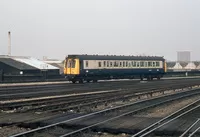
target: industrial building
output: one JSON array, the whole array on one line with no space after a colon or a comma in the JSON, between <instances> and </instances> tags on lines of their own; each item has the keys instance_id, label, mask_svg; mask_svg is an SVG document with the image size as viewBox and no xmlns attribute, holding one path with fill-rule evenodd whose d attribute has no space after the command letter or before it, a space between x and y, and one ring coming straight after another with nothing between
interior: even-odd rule
<instances>
[{"instance_id":1,"label":"industrial building","mask_svg":"<svg viewBox=\"0 0 200 137\"><path fill-rule=\"evenodd\" d=\"M60 72L59 68L43 62L34 58L30 57L9 56L0 56L0 71L2 76L3 74L5 80L6 79L18 79L16 78L24 79L29 77L29 79L36 78L34 79L45 78L49 78L59 76Z\"/></svg>"},{"instance_id":2,"label":"industrial building","mask_svg":"<svg viewBox=\"0 0 200 137\"><path fill-rule=\"evenodd\" d=\"M61 76L64 72L63 69L64 71L64 67L63 63L64 65L63 60L51 59L46 59L48 58L44 59L43 58L43 62L44 62L51 65L56 67L59 68Z\"/></svg>"},{"instance_id":3,"label":"industrial building","mask_svg":"<svg viewBox=\"0 0 200 137\"><path fill-rule=\"evenodd\" d=\"M181 71L179 72L184 71L200 71L200 61L198 62L199 61L195 61L193 62L167 62L167 70L170 71L177 71L175 72Z\"/></svg>"}]
</instances>

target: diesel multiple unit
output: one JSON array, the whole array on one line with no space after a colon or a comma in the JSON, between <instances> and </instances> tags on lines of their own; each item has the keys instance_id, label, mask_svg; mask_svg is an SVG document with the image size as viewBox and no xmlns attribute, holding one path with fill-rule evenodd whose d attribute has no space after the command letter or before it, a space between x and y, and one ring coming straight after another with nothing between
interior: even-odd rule
<instances>
[{"instance_id":1,"label":"diesel multiple unit","mask_svg":"<svg viewBox=\"0 0 200 137\"><path fill-rule=\"evenodd\" d=\"M64 73L69 81L82 83L84 81L91 82L89 81L97 82L98 80L119 79L127 79L140 78L142 81L145 77L149 80L153 80L153 78L161 79L160 78L165 74L166 70L166 63L164 58L163 57L153 56L120 56L100 55L68 55L65 60L64 63Z\"/></svg>"}]
</instances>

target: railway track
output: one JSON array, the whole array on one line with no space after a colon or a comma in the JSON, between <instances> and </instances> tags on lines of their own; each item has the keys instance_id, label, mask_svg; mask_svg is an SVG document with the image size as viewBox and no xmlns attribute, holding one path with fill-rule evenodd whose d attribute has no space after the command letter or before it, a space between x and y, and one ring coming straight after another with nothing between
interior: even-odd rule
<instances>
[{"instance_id":1,"label":"railway track","mask_svg":"<svg viewBox=\"0 0 200 137\"><path fill-rule=\"evenodd\" d=\"M67 96L61 96L54 98L40 98L36 100L32 100L24 101L25 100L9 102L11 101L6 102L8 103L3 103L0 107L1 110L4 111L14 109L18 112L24 112L36 110L47 110L52 108L54 110L50 110L52 111L67 110L77 108L79 108L83 106L90 106L99 104L112 102L122 100L129 100L133 98L137 98L143 95L138 93L145 93L144 95L156 93L161 91L172 90L186 87L193 86L197 83L194 83L188 84L188 82L186 83L182 83L181 85L177 83L171 83L169 88L169 82L168 84L162 83L155 88L155 86L154 85L150 85L143 87L133 87L126 89L122 89L114 90L106 92L96 92L98 93L93 92L93 94L80 94L76 96L71 96L65 95ZM29 107L29 109L24 110L23 107ZM69 108L69 105L73 105L71 106Z\"/></svg>"},{"instance_id":2,"label":"railway track","mask_svg":"<svg viewBox=\"0 0 200 137\"><path fill-rule=\"evenodd\" d=\"M101 109L117 105L119 105L114 103L120 101L122 105L123 104L128 102L131 100L136 100L143 97L144 96L152 96L152 94L159 93L160 91L163 95L165 90L172 90L182 88L186 88L192 86L194 86L199 83L196 81L192 81L191 83L187 81L188 82L181 82L181 84L174 82L166 82L157 84L157 87L155 87L154 83L148 83L149 85L142 86L144 85L140 83L138 84L140 85L129 85L127 84L124 89L112 90L112 92L96 92L99 94L97 94L93 91L92 93L88 95L87 93L75 95L76 96L61 96L57 98L43 99L25 101L13 102L9 100L7 103L2 103L1 106L1 110L4 111L10 110L14 113L19 114L19 113L24 114L28 112L47 113L61 112L61 113L73 110L73 112L82 112L86 113L96 111L100 109L101 108ZM10 114L5 113L0 115L0 119L4 117L4 120L7 116L9 119L10 115ZM97 106L100 106L103 105L103 108L102 108ZM14 111L12 111L13 108Z\"/></svg>"},{"instance_id":3,"label":"railway track","mask_svg":"<svg viewBox=\"0 0 200 137\"><path fill-rule=\"evenodd\" d=\"M132 102L130 100L134 98L134 102L144 96L148 96L153 97L152 94L156 93L160 93L160 95L165 94L164 92L168 90L182 89L194 86L199 85L199 79L181 80L167 80L152 82L142 83L130 81L116 82L106 83L102 84L98 83L95 83L91 89L90 84L77 84L76 86L72 85L72 90L68 89L63 95L62 93L60 97L45 99L31 100L31 96L25 100L17 102L11 102L14 100L6 100L9 101L7 103L0 105L1 109L12 109L19 108L16 115L22 113L26 114L28 112L40 112L48 114L51 113L66 111L70 110L77 111L76 113L82 112L87 113L83 108L91 108L93 113L97 111L105 108L109 109L109 102L114 107L113 103L119 101L123 104ZM97 87L105 85L105 87L101 87L101 89L108 90L112 89L113 92L103 93L99 93L102 91ZM75 96L67 97L63 97L68 93L73 92L74 90L76 94L72 94ZM106 107L99 109L93 108L100 105L104 105ZM60 89L58 85L57 89L56 87L51 89L55 92ZM27 109L20 109L25 106L34 106ZM63 88L67 88L67 85L59 85ZM95 92L100 92L96 95ZM21 93L26 92L22 90ZM88 96L89 91L91 94ZM25 98L22 95L21 98ZM118 105L120 104L116 104L116 106ZM94 90L97 89L97 91ZM45 92L45 87L44 90ZM5 114L8 115L10 114Z\"/></svg>"},{"instance_id":4,"label":"railway track","mask_svg":"<svg viewBox=\"0 0 200 137\"><path fill-rule=\"evenodd\" d=\"M89 129L96 129L99 125L130 115L134 114L141 111L163 104L171 101L193 96L200 94L200 90L198 89L193 89L193 92L190 91L192 90L188 90L183 92L174 93L176 94L165 95L161 97L157 97L136 102L123 105L103 110L88 114L78 117L74 118L64 121L53 124L48 125L40 128L35 129L25 132L21 133L11 136L12 137L26 136L30 136L42 134L48 132L52 135L55 136L59 136L63 137L68 136L74 136ZM62 127L63 131L62 133L59 133L55 131L57 127Z\"/></svg>"},{"instance_id":5,"label":"railway track","mask_svg":"<svg viewBox=\"0 0 200 137\"><path fill-rule=\"evenodd\" d=\"M168 124L184 116L184 115L188 115L192 112L197 109L200 109L200 99L198 99L198 100L188 105L169 115L154 123L142 130L136 134L131 137L143 137L148 136L154 134L155 131L160 128L163 127ZM187 131L185 132L180 136L184 137L188 131ZM195 124L200 120L198 120L193 124Z\"/></svg>"},{"instance_id":6,"label":"railway track","mask_svg":"<svg viewBox=\"0 0 200 137\"><path fill-rule=\"evenodd\" d=\"M0 98L2 102L2 100L28 98L38 97L51 96L69 94L82 93L89 92L106 90L110 90L127 89L134 86L141 86L141 83L134 81L125 81L127 82L121 81L123 82L113 82L103 83L87 84L81 85L83 84L78 84L77 86L73 85L67 86L69 85L62 85L38 87L33 87L23 88L17 89L16 87L14 88L9 89L0 91ZM188 83L186 82L193 83L198 83L199 81L199 79L190 79L189 81L185 79L180 79L182 80L167 80L152 82L147 82L145 86L154 85L156 89L156 86L162 83L168 84L177 83L175 82L184 83L182 82Z\"/></svg>"},{"instance_id":7,"label":"railway track","mask_svg":"<svg viewBox=\"0 0 200 137\"><path fill-rule=\"evenodd\" d=\"M200 126L197 127L196 124L197 126L200 120L199 118L193 123L191 123L193 124L189 126L186 130L186 131L181 134L180 137L191 137L195 135L200 129ZM196 127L195 128L195 126L196 126Z\"/></svg>"},{"instance_id":8,"label":"railway track","mask_svg":"<svg viewBox=\"0 0 200 137\"><path fill-rule=\"evenodd\" d=\"M3 100L14 99L27 98L40 97L51 96L69 94L80 93L96 91L109 90L119 89L121 87L115 83L117 82L108 82L108 83L101 84L103 83L99 83L91 84L93 83L83 84L74 84L76 85L70 84L62 84L56 85L50 86L52 85L40 86L34 86L22 88L17 88L17 87L5 89L1 89L0 94L0 99ZM124 85L125 86L131 84L136 84L140 82L132 81L132 82L125 83L127 82L121 82L124 83L120 86Z\"/></svg>"},{"instance_id":9,"label":"railway track","mask_svg":"<svg viewBox=\"0 0 200 137\"><path fill-rule=\"evenodd\" d=\"M98 91L107 90L115 90L121 88L126 88L131 87L134 85L140 84L139 83L139 81L114 81L110 82L91 83L81 84L68 84L64 83L60 84L46 85L26 86L18 87L20 86L12 87L1 87L0 90L0 100L16 99L25 98L42 97L47 96L51 96L67 94L82 93L86 92L90 92L100 90ZM197 83L198 79L196 78L194 79L178 79L168 80L170 79L165 80L149 82L146 83L147 85L150 84L157 86L157 84L164 82L167 84L169 84L178 81L178 82L193 81L193 82L196 81Z\"/></svg>"}]
</instances>

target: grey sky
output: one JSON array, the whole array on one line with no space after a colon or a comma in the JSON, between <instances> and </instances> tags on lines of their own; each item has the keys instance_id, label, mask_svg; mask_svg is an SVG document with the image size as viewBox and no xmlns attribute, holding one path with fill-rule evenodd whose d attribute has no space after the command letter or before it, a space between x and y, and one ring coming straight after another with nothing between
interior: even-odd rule
<instances>
[{"instance_id":1,"label":"grey sky","mask_svg":"<svg viewBox=\"0 0 200 137\"><path fill-rule=\"evenodd\" d=\"M192 53L192 60L200 60L200 7L200 0L0 0L0 54L7 54L7 33L10 29L12 37L12 55L33 56L33 57L42 58L42 56L47 56L50 58L55 58L62 59L68 54L80 53L87 54L110 54L133 55L143 54L150 55L161 55L170 60L176 60L176 51L183 50L190 50Z\"/></svg>"}]
</instances>

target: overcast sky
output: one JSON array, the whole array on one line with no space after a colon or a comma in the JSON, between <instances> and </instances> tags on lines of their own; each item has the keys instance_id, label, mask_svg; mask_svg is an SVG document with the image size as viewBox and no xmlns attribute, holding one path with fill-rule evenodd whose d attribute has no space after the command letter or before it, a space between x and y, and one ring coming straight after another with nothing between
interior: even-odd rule
<instances>
[{"instance_id":1,"label":"overcast sky","mask_svg":"<svg viewBox=\"0 0 200 137\"><path fill-rule=\"evenodd\" d=\"M49 58L63 59L68 54L106 54L129 55L138 55L140 54L164 56L167 60L176 60L176 51L190 50L192 54L192 60L200 60L200 0L0 0L0 54L7 54L8 36L8 31L11 31L12 45L12 55L23 56L31 56L39 58L46 56Z\"/></svg>"}]
</instances>

